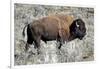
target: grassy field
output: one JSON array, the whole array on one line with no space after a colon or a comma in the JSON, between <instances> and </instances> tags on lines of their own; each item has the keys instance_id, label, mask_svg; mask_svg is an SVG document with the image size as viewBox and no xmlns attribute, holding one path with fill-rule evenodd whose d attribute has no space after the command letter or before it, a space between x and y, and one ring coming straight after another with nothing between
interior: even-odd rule
<instances>
[{"instance_id":1,"label":"grassy field","mask_svg":"<svg viewBox=\"0 0 100 69\"><path fill-rule=\"evenodd\" d=\"M58 63L75 62L86 61L90 61L94 60L94 10L93 8L89 8L85 7L84 8L80 7L76 7L62 6L56 6L42 5L26 4L20 4L16 3L14 6L14 36L14 62L15 60L14 64L17 65L22 65L39 64L43 64L54 63ZM48 41L46 45L42 40L41 43L41 49L40 47L41 54L38 55L34 54L36 51L36 49L34 49L34 45L31 45L28 52L25 52L25 50L26 38L25 40L22 36L22 32L25 25L31 22L36 19L46 16L50 15L51 14L58 14L73 15L77 20L77 18L81 18L85 21L87 33L83 40L76 39L72 41L67 43L68 44L63 44L63 47L62 45L61 50L58 50L56 46L57 42L55 41Z\"/></svg>"}]
</instances>

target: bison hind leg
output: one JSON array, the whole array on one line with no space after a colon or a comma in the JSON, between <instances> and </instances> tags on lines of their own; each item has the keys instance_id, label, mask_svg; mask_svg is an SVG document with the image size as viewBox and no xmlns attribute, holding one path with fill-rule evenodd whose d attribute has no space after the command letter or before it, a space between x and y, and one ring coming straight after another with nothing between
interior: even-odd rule
<instances>
[{"instance_id":1,"label":"bison hind leg","mask_svg":"<svg viewBox=\"0 0 100 69\"><path fill-rule=\"evenodd\" d=\"M34 45L35 43L34 48L37 49L37 54L40 54L40 39L41 41L40 36L38 36L37 39L34 40Z\"/></svg>"},{"instance_id":2,"label":"bison hind leg","mask_svg":"<svg viewBox=\"0 0 100 69\"><path fill-rule=\"evenodd\" d=\"M32 40L28 39L25 47L25 51L27 52L31 44L32 45L33 44L33 40L31 39Z\"/></svg>"},{"instance_id":3,"label":"bison hind leg","mask_svg":"<svg viewBox=\"0 0 100 69\"><path fill-rule=\"evenodd\" d=\"M27 52L29 48L29 44L27 43L26 42L25 51L26 52Z\"/></svg>"}]
</instances>

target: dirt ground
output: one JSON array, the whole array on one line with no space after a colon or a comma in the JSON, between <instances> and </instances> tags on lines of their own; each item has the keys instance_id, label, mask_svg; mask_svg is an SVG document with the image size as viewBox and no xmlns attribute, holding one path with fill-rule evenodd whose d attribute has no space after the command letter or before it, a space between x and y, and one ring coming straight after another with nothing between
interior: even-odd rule
<instances>
[{"instance_id":1,"label":"dirt ground","mask_svg":"<svg viewBox=\"0 0 100 69\"><path fill-rule=\"evenodd\" d=\"M23 65L38 64L42 64L55 63L59 63L74 62L89 61L93 61L94 59L94 10L93 8L81 7L77 7L61 6L54 6L44 5L28 4L23 4L15 3L14 8L14 64L17 65ZM51 14L58 14L73 15L76 19L78 18L82 18L84 21L86 25L86 29L87 33L83 40L76 39L67 43L68 44L63 44L60 51L56 48L57 42L55 41L48 41L46 45L42 40L41 42L41 46L40 51L42 52L38 55L33 53L37 52L36 51L36 49L34 49L34 45L31 45L28 52L25 52L25 49L26 39L23 38L22 33L24 26L29 23L36 19L46 16L50 15Z\"/></svg>"}]
</instances>

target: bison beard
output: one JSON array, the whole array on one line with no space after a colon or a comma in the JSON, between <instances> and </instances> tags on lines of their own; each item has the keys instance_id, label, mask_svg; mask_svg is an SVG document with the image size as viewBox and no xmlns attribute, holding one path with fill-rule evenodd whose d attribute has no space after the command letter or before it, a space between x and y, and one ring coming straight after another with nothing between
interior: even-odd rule
<instances>
[{"instance_id":1,"label":"bison beard","mask_svg":"<svg viewBox=\"0 0 100 69\"><path fill-rule=\"evenodd\" d=\"M74 20L72 16L58 15L53 15L55 16L51 16L45 17L41 19L33 21L33 23L31 23L24 27L23 32L23 36L25 36L24 32L26 27L27 27L27 39L26 50L28 50L29 44L33 44L33 40L35 45L33 46L38 49L36 50L39 50L40 46L40 40L42 40L46 43L48 42L46 41L56 40L60 43L58 47L58 49L60 49L62 45L65 41L67 42L72 40L76 38L82 39L86 34L86 32L85 23L80 19L78 19ZM39 54L39 51L38 52Z\"/></svg>"}]
</instances>

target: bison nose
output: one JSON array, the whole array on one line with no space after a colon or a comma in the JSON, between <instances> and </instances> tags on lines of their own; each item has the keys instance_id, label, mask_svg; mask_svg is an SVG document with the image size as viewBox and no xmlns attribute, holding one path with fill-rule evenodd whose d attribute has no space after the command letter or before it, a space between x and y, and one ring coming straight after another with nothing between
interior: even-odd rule
<instances>
[{"instance_id":1,"label":"bison nose","mask_svg":"<svg viewBox=\"0 0 100 69\"><path fill-rule=\"evenodd\" d=\"M86 34L86 31L85 33L81 33L81 35L83 38Z\"/></svg>"},{"instance_id":2,"label":"bison nose","mask_svg":"<svg viewBox=\"0 0 100 69\"><path fill-rule=\"evenodd\" d=\"M79 37L80 40L84 39L82 38L84 37Z\"/></svg>"},{"instance_id":3,"label":"bison nose","mask_svg":"<svg viewBox=\"0 0 100 69\"><path fill-rule=\"evenodd\" d=\"M87 33L84 33L84 37L86 34Z\"/></svg>"},{"instance_id":4,"label":"bison nose","mask_svg":"<svg viewBox=\"0 0 100 69\"><path fill-rule=\"evenodd\" d=\"M79 37L80 40L82 40L86 34L85 32L84 34Z\"/></svg>"},{"instance_id":5,"label":"bison nose","mask_svg":"<svg viewBox=\"0 0 100 69\"><path fill-rule=\"evenodd\" d=\"M81 36L83 37L87 34L85 33Z\"/></svg>"}]
</instances>

